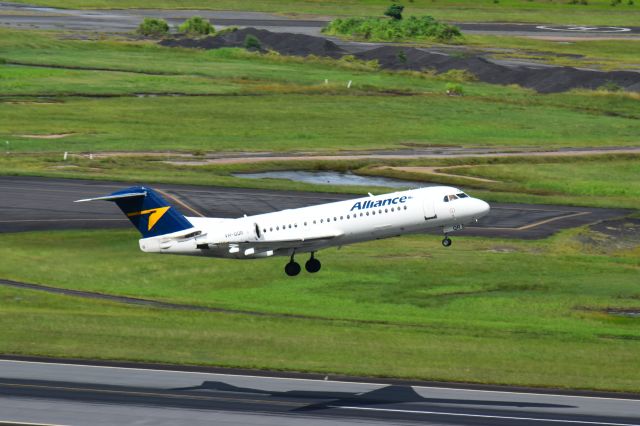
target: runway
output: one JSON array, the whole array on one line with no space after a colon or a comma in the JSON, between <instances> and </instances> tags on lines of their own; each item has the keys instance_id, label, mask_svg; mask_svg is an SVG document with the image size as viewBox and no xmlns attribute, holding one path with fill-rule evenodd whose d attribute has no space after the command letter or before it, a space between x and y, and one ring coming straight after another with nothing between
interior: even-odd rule
<instances>
[{"instance_id":1,"label":"runway","mask_svg":"<svg viewBox=\"0 0 640 426\"><path fill-rule=\"evenodd\" d=\"M113 203L74 203L75 200L104 195L134 184L130 183L29 177L0 177L0 233L70 229L97 229L129 227L129 222ZM197 186L159 184L150 186L163 192L175 206L188 216L201 216L231 218L339 201L359 197L355 195ZM491 213L478 223L463 230L459 235L513 238L544 238L560 230L620 217L631 212L623 209L605 209L581 207L523 204L491 203Z\"/></svg>"},{"instance_id":2,"label":"runway","mask_svg":"<svg viewBox=\"0 0 640 426\"><path fill-rule=\"evenodd\" d=\"M414 382L372 381L349 378L340 380L307 378L302 375L279 374L275 377L262 373L253 374L202 368L187 369L182 371L144 366L93 365L0 359L0 425L16 422L63 425L125 425L142 424L165 425L237 425L244 424L271 425L372 425L391 424L414 425L598 425L627 426L640 424L640 401L636 395L574 394L530 390L524 391L473 388L460 385L446 386Z\"/></svg>"},{"instance_id":3,"label":"runway","mask_svg":"<svg viewBox=\"0 0 640 426\"><path fill-rule=\"evenodd\" d=\"M26 29L42 29L109 32L133 32L144 17L164 18L171 26L177 26L189 17L196 15L209 19L211 23L218 27L236 26L241 27L252 27L277 32L289 32L320 36L320 30L330 21L326 19L295 19L267 13L200 10L127 9L90 10L59 9L4 2L0 2L0 25ZM464 32L471 34L514 35L524 36L601 37L607 38L618 37L633 37L640 36L640 26L615 27L502 23L455 23Z\"/></svg>"}]
</instances>

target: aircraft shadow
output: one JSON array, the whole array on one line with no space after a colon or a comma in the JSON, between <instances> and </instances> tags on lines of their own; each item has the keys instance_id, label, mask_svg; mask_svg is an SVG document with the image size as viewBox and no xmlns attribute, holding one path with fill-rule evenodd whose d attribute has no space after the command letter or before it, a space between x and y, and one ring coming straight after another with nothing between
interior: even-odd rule
<instances>
[{"instance_id":1,"label":"aircraft shadow","mask_svg":"<svg viewBox=\"0 0 640 426\"><path fill-rule=\"evenodd\" d=\"M278 398L287 398L316 400L323 400L295 410L293 411L304 411L324 409L330 406L362 406L399 403L418 402L433 404L451 404L477 406L532 408L575 408L575 406L558 404L538 403L533 403L518 401L505 401L466 399L430 398L421 396L410 386L391 385L368 392L361 393L345 392L310 391L297 390L287 391L268 391L259 389L240 387L217 381L205 381L199 386L171 389L175 391L211 391L256 394Z\"/></svg>"}]
</instances>

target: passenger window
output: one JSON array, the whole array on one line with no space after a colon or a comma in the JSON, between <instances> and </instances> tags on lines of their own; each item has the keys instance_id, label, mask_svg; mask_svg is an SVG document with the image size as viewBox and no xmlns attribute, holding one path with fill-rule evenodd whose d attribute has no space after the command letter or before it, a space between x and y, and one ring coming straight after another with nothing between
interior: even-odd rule
<instances>
[{"instance_id":1,"label":"passenger window","mask_svg":"<svg viewBox=\"0 0 640 426\"><path fill-rule=\"evenodd\" d=\"M393 206L391 209L391 212L395 211L394 210Z\"/></svg>"},{"instance_id":2,"label":"passenger window","mask_svg":"<svg viewBox=\"0 0 640 426\"><path fill-rule=\"evenodd\" d=\"M276 230L279 230L279 227L277 225Z\"/></svg>"},{"instance_id":3,"label":"passenger window","mask_svg":"<svg viewBox=\"0 0 640 426\"><path fill-rule=\"evenodd\" d=\"M340 220L343 220L345 218L342 216L340 216Z\"/></svg>"},{"instance_id":4,"label":"passenger window","mask_svg":"<svg viewBox=\"0 0 640 426\"><path fill-rule=\"evenodd\" d=\"M323 219L320 219L320 223L323 223Z\"/></svg>"},{"instance_id":5,"label":"passenger window","mask_svg":"<svg viewBox=\"0 0 640 426\"><path fill-rule=\"evenodd\" d=\"M407 210L407 206L404 206L404 210Z\"/></svg>"},{"instance_id":6,"label":"passenger window","mask_svg":"<svg viewBox=\"0 0 640 426\"><path fill-rule=\"evenodd\" d=\"M333 221L337 221L337 217L332 218L335 220Z\"/></svg>"},{"instance_id":7,"label":"passenger window","mask_svg":"<svg viewBox=\"0 0 640 426\"><path fill-rule=\"evenodd\" d=\"M374 209L371 213L373 214L371 215L375 215L376 213Z\"/></svg>"},{"instance_id":8,"label":"passenger window","mask_svg":"<svg viewBox=\"0 0 640 426\"><path fill-rule=\"evenodd\" d=\"M350 219L350 215L347 215L347 219Z\"/></svg>"},{"instance_id":9,"label":"passenger window","mask_svg":"<svg viewBox=\"0 0 640 426\"><path fill-rule=\"evenodd\" d=\"M366 215L369 216L369 212L366 212Z\"/></svg>"}]
</instances>

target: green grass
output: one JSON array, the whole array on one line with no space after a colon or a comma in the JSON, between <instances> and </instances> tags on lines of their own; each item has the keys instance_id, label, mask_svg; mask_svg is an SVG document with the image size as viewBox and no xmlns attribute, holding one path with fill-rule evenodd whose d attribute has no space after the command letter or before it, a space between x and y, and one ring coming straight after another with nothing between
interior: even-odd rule
<instances>
[{"instance_id":1,"label":"green grass","mask_svg":"<svg viewBox=\"0 0 640 426\"><path fill-rule=\"evenodd\" d=\"M413 144L491 146L537 146L549 148L567 146L603 146L638 145L640 121L626 118L591 114L564 108L541 106L496 105L480 99L418 96L406 97L334 95L293 95L280 95L213 97L173 97L170 102L163 98L122 98L100 99L67 98L61 103L47 105L29 104L0 104L0 113L7 120L0 137L9 138L15 151L166 151L203 150L207 151L322 150L394 148ZM21 138L20 134L46 134L75 133L69 137L53 141Z\"/></svg>"},{"instance_id":2,"label":"green grass","mask_svg":"<svg viewBox=\"0 0 640 426\"><path fill-rule=\"evenodd\" d=\"M640 9L638 5L631 6L624 4L612 7L609 0L589 0L589 6L570 5L564 0L534 0L530 1L514 0L501 0L498 4L490 1L462 0L415 0L406 4L405 14L424 14L435 15L439 20L458 21L472 21L519 22L600 25L635 25L640 19ZM390 3L384 0L349 0L338 2L333 2L306 0L265 0L247 1L219 0L213 3L207 0L160 0L153 3L153 8L178 9L246 10L298 15L303 14L312 14L342 16L380 16ZM149 3L145 0L36 0L15 0L21 3L35 4L65 8L97 8L108 9L131 8L149 8Z\"/></svg>"},{"instance_id":3,"label":"green grass","mask_svg":"<svg viewBox=\"0 0 640 426\"><path fill-rule=\"evenodd\" d=\"M303 275L293 280L282 273L283 258L250 262L140 254L133 231L73 231L0 235L0 277L70 288L277 314L290 313L321 317L327 320L158 311L6 289L0 290L3 300L0 352L30 354L109 358L302 370L416 378L638 391L639 376L634 362L640 343L637 319L612 317L596 310L608 307L638 308L638 249L619 249L614 241L605 239L598 247L584 242L587 231L571 231L546 241L526 242L458 238L451 249L441 248L438 236L405 237L321 252L324 268L318 275Z\"/></svg>"},{"instance_id":4,"label":"green grass","mask_svg":"<svg viewBox=\"0 0 640 426\"><path fill-rule=\"evenodd\" d=\"M61 40L54 34L0 30L0 44L6 64L0 64L0 114L6 118L0 125L0 139L8 140L16 152L46 151L165 150L241 151L302 149L320 151L346 149L397 148L408 144L484 146L536 146L543 147L635 145L640 128L637 101L633 95L581 92L544 96L519 88L464 82L464 98L445 96L446 77L435 77L427 73L382 73L367 63L259 55L236 49L209 51L164 48L146 42ZM74 133L67 138L52 140L25 139L22 134ZM347 81L354 81L350 90L346 88ZM176 97L176 93L190 96Z\"/></svg>"}]
</instances>

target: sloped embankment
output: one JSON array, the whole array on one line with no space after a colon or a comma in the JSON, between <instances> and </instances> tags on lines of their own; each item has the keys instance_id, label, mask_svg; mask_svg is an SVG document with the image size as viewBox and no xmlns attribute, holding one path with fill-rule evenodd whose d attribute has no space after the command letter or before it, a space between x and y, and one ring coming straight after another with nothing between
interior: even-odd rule
<instances>
[{"instance_id":1,"label":"sloped embankment","mask_svg":"<svg viewBox=\"0 0 640 426\"><path fill-rule=\"evenodd\" d=\"M382 68L398 70L434 70L439 74L453 69L466 70L483 82L502 85L515 84L544 93L560 92L576 88L596 89L607 83L612 83L628 91L640 91L640 73L631 71L618 71L604 72L592 70L583 70L571 67L521 66L508 66L497 64L482 56L476 55L462 57L433 52L417 48L389 45L374 48L355 54L357 58L365 60L377 60ZM163 40L159 44L170 47L181 47L211 49L226 47L243 47L247 35L253 35L258 39L262 48L276 51L283 55L304 56L312 55L337 58L349 53L335 43L325 38L291 33L278 33L252 28L245 29L200 39L178 38Z\"/></svg>"}]
</instances>

